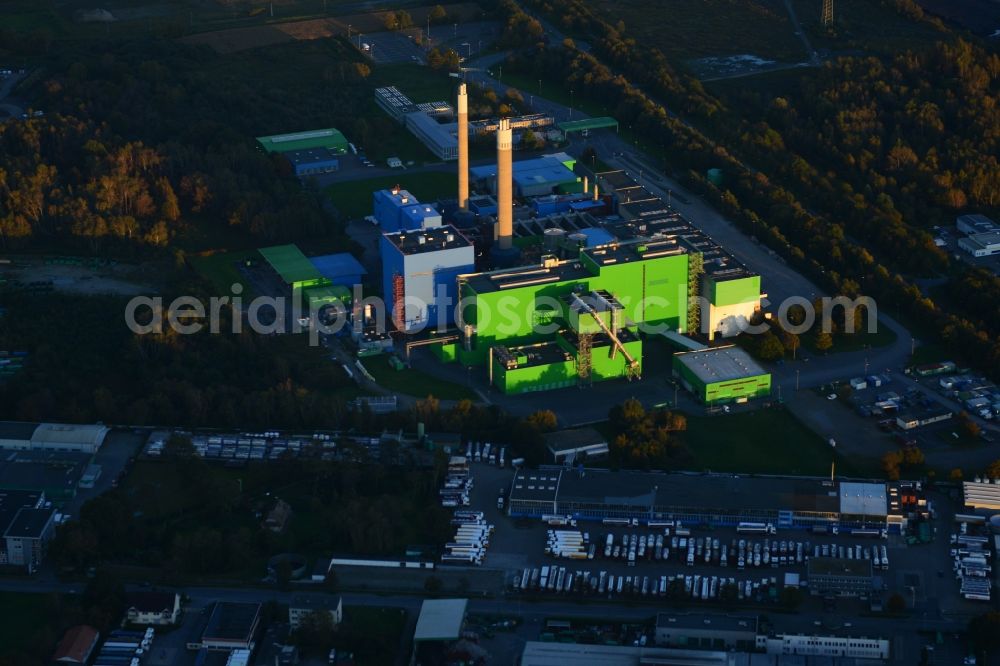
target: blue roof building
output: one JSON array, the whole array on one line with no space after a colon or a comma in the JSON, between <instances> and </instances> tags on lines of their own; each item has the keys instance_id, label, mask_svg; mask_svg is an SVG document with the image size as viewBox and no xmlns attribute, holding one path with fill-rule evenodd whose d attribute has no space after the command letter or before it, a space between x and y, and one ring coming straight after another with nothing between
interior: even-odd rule
<instances>
[{"instance_id":1,"label":"blue roof building","mask_svg":"<svg viewBox=\"0 0 1000 666\"><path fill-rule=\"evenodd\" d=\"M339 169L339 159L333 151L326 148L319 147L307 149L289 151L282 154L291 163L297 176L308 176L334 172Z\"/></svg>"},{"instance_id":2,"label":"blue roof building","mask_svg":"<svg viewBox=\"0 0 1000 666\"><path fill-rule=\"evenodd\" d=\"M536 158L516 161L513 164L513 178L516 194L521 197L530 197L552 194L556 192L563 193L582 191L582 186L577 175L555 156L544 156ZM492 164L469 169L473 179L487 183L491 191L495 191L496 165Z\"/></svg>"},{"instance_id":3,"label":"blue roof building","mask_svg":"<svg viewBox=\"0 0 1000 666\"><path fill-rule=\"evenodd\" d=\"M586 247L592 247L607 244L615 241L615 237L608 231L602 228L597 227L581 228L578 232L587 236Z\"/></svg>"},{"instance_id":4,"label":"blue roof building","mask_svg":"<svg viewBox=\"0 0 1000 666\"><path fill-rule=\"evenodd\" d=\"M392 190L381 190L373 193L373 214L382 230L386 233L436 227L441 226L442 222L440 213L430 204L421 204L418 199L406 190L396 188Z\"/></svg>"},{"instance_id":5,"label":"blue roof building","mask_svg":"<svg viewBox=\"0 0 1000 666\"><path fill-rule=\"evenodd\" d=\"M322 276L330 280L333 285L351 287L361 283L363 277L367 272L354 256L348 253L338 253L323 256L311 257L310 261Z\"/></svg>"}]
</instances>

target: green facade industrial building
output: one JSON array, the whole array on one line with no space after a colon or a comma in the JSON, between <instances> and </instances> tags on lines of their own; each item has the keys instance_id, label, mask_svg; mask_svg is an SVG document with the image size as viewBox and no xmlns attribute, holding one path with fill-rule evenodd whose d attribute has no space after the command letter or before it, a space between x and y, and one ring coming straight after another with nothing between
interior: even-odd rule
<instances>
[{"instance_id":1,"label":"green facade industrial building","mask_svg":"<svg viewBox=\"0 0 1000 666\"><path fill-rule=\"evenodd\" d=\"M745 402L752 399L766 397L771 394L771 376L742 349L731 345L675 354L673 358L673 373L701 402L708 405Z\"/></svg>"},{"instance_id":2,"label":"green facade industrial building","mask_svg":"<svg viewBox=\"0 0 1000 666\"><path fill-rule=\"evenodd\" d=\"M642 342L638 334L639 325L658 326L671 331L684 331L687 324L689 253L674 240L662 240L608 245L582 250L572 259L546 258L541 265L460 276L459 285L464 305L460 324L464 339L453 348L456 359L465 365L488 365L491 382L507 394L553 389L613 379L640 377L642 369Z\"/></svg>"},{"instance_id":3,"label":"green facade industrial building","mask_svg":"<svg viewBox=\"0 0 1000 666\"><path fill-rule=\"evenodd\" d=\"M295 244L259 248L259 253L280 277L293 291L301 290L307 305L311 311L316 311L327 305L331 305L338 302L345 305L350 301L351 293L346 287L334 285L331 280L323 276L315 266L301 251Z\"/></svg>"}]
</instances>

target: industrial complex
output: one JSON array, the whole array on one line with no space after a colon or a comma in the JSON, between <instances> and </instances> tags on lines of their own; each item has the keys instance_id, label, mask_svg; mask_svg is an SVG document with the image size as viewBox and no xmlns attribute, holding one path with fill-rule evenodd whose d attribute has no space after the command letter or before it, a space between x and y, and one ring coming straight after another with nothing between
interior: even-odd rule
<instances>
[{"instance_id":1,"label":"industrial complex","mask_svg":"<svg viewBox=\"0 0 1000 666\"><path fill-rule=\"evenodd\" d=\"M458 160L457 200L427 203L401 187L373 192L373 221L379 226L383 297L396 335L394 344L408 355L413 345L431 345L439 360L483 368L493 386L507 395L642 377L644 339L651 335L700 335L706 342L734 335L761 309L761 279L621 170L594 174L563 152L514 161L517 129L535 125L522 119L469 122L467 86L460 84L456 107L443 103L416 105L394 88L379 89L375 99L385 111L431 143L441 158ZM693 352L678 357L674 373L706 404L747 400L770 395L770 376L741 351L731 347ZM469 136L496 133L497 162L469 168ZM285 279L314 289L307 275L295 273ZM354 328L366 330L372 326L363 313L355 313L365 319Z\"/></svg>"}]
</instances>

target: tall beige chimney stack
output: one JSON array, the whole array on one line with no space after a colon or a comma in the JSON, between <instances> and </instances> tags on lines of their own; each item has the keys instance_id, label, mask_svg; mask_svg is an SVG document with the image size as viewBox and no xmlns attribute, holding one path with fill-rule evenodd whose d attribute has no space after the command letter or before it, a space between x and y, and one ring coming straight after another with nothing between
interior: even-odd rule
<instances>
[{"instance_id":1,"label":"tall beige chimney stack","mask_svg":"<svg viewBox=\"0 0 1000 666\"><path fill-rule=\"evenodd\" d=\"M468 97L465 83L461 83L458 90L457 107L457 132L458 154L458 202L460 209L467 210L469 198L469 164L468 141Z\"/></svg>"},{"instance_id":2,"label":"tall beige chimney stack","mask_svg":"<svg viewBox=\"0 0 1000 666\"><path fill-rule=\"evenodd\" d=\"M593 199L594 201L598 201L599 197L599 188L597 183L596 180L593 186Z\"/></svg>"},{"instance_id":3,"label":"tall beige chimney stack","mask_svg":"<svg viewBox=\"0 0 1000 666\"><path fill-rule=\"evenodd\" d=\"M500 119L497 131L497 193L498 213L497 232L498 246L500 250L508 250L512 248L513 221L512 145L513 136L510 119Z\"/></svg>"}]
</instances>

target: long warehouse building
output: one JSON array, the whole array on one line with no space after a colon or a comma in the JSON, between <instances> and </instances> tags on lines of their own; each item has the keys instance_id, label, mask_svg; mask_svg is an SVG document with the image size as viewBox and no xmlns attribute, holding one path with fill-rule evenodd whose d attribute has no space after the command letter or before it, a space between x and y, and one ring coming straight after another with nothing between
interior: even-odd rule
<instances>
[{"instance_id":1,"label":"long warehouse building","mask_svg":"<svg viewBox=\"0 0 1000 666\"><path fill-rule=\"evenodd\" d=\"M676 520L688 525L732 526L742 522L772 523L775 527L808 529L817 526L837 526L847 528L885 529L898 534L905 525L905 517L894 500L897 490L885 483L836 481L797 477L762 477L679 473L613 472L598 469L568 470L560 468L520 469L515 476L510 493L509 514L514 517L571 516L580 520L602 520L606 518L621 518L647 520Z\"/></svg>"}]
</instances>

